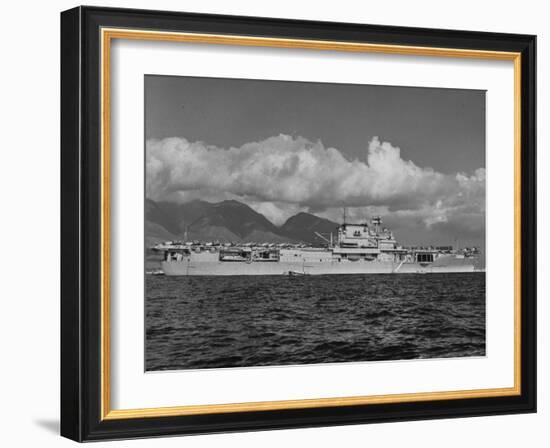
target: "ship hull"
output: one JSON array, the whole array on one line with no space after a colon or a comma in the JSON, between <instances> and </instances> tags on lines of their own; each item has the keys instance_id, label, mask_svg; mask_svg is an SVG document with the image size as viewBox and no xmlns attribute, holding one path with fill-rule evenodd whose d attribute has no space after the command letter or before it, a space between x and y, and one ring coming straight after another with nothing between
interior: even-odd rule
<instances>
[{"instance_id":1,"label":"ship hull","mask_svg":"<svg viewBox=\"0 0 550 448\"><path fill-rule=\"evenodd\" d=\"M426 265L418 263L402 263L385 261L325 262L240 262L206 261L195 262L191 259L186 260L162 262L162 269L165 275L172 276L227 276L250 275L318 275L351 274L408 274L451 273L472 272L476 270L472 260L460 259L437 260L434 262Z\"/></svg>"}]
</instances>

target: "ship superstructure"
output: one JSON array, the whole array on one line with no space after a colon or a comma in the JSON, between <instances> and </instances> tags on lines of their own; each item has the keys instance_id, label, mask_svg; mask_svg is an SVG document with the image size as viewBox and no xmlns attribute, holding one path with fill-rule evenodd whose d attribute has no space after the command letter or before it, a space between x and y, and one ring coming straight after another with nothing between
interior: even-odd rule
<instances>
[{"instance_id":1,"label":"ship superstructure","mask_svg":"<svg viewBox=\"0 0 550 448\"><path fill-rule=\"evenodd\" d=\"M181 275L185 276L208 275L308 275L392 273L439 273L470 272L475 270L478 252L476 248L457 250L450 246L436 247L403 247L398 244L392 231L382 226L382 217L376 216L371 221L357 224L343 223L336 230L336 239L331 233L329 237L317 234L326 244L315 247L304 244L244 243L240 244L196 241L168 242L158 244L152 249L165 253L160 267L165 275Z\"/></svg>"}]
</instances>

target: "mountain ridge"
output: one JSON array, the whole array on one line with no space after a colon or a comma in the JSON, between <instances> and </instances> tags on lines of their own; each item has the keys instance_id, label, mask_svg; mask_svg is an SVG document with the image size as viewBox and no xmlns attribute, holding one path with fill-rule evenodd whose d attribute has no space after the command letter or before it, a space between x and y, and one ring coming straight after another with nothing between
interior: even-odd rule
<instances>
[{"instance_id":1,"label":"mountain ridge","mask_svg":"<svg viewBox=\"0 0 550 448\"><path fill-rule=\"evenodd\" d=\"M182 239L207 241L234 242L306 243L313 244L319 244L324 242L315 233L328 233L335 230L339 224L306 212L301 212L291 217L281 226L276 226L262 214L257 212L244 203L234 200L227 200L215 203L199 200L195 200L185 203L178 203L163 201L155 201L146 197L145 204L145 239L148 247L162 241Z\"/></svg>"}]
</instances>

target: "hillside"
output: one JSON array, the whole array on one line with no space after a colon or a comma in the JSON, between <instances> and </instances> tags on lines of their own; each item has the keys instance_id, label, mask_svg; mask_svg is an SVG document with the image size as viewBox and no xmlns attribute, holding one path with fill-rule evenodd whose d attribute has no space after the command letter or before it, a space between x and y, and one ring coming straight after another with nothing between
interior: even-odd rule
<instances>
[{"instance_id":1,"label":"hillside","mask_svg":"<svg viewBox=\"0 0 550 448\"><path fill-rule=\"evenodd\" d=\"M330 238L330 233L332 232L335 238L338 224L329 220L304 212L301 212L289 218L280 229L281 232L286 235L292 235L293 238L298 240L316 244L320 243L324 243L326 242L316 235L315 232L322 234L326 239Z\"/></svg>"},{"instance_id":2,"label":"hillside","mask_svg":"<svg viewBox=\"0 0 550 448\"><path fill-rule=\"evenodd\" d=\"M302 212L288 219L283 226L277 227L263 215L255 211L247 205L234 200L223 201L218 203L213 203L197 200L182 204L167 202L156 202L146 198L145 212L146 218L146 244L153 244L162 240L184 239L186 231L188 240L232 242L271 242L275 243L290 242L322 243L321 239L316 236L313 232L328 233L336 229L337 224L328 220L306 213Z\"/></svg>"}]
</instances>

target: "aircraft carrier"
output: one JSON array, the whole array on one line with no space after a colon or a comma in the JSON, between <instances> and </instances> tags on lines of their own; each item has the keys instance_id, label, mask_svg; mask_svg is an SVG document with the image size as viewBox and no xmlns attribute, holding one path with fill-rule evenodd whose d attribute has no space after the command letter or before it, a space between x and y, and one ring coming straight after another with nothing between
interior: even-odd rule
<instances>
[{"instance_id":1,"label":"aircraft carrier","mask_svg":"<svg viewBox=\"0 0 550 448\"><path fill-rule=\"evenodd\" d=\"M316 234L324 243L315 248L304 244L242 243L226 243L190 241L170 241L158 244L152 249L163 253L161 270L152 273L173 276L227 276L250 275L284 275L291 276L345 274L389 274L414 273L419 274L472 272L477 270L478 248L459 249L448 246L406 247L400 246L395 239L392 231L382 226L382 218L376 215L370 222L356 224L344 223L337 228L335 237Z\"/></svg>"}]
</instances>

